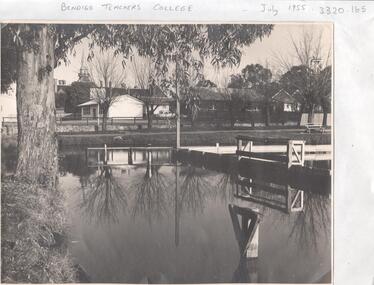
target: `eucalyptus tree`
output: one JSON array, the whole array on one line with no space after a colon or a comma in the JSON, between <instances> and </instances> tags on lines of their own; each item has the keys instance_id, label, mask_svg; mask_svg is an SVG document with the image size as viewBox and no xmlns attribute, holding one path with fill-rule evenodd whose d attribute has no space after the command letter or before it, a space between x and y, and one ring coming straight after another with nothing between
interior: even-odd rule
<instances>
[{"instance_id":1,"label":"eucalyptus tree","mask_svg":"<svg viewBox=\"0 0 374 285\"><path fill-rule=\"evenodd\" d=\"M18 157L16 173L17 178L54 186L56 181L58 161L57 150L57 143L55 133L55 102L53 70L59 63L68 61L67 53L86 36L99 28L91 25L78 26L72 25L21 24L9 24L2 29L1 54L2 61L1 84L2 91L7 90L12 82L16 82L17 115L18 129Z\"/></svg>"},{"instance_id":2,"label":"eucalyptus tree","mask_svg":"<svg viewBox=\"0 0 374 285\"><path fill-rule=\"evenodd\" d=\"M9 70L4 73L4 83L17 82L18 150L18 158L16 176L22 178L36 182L54 184L57 176L57 144L55 132L55 101L53 69L62 62L68 62L68 52L74 49L75 45L88 36L90 43L90 56L94 54L94 47L98 46L102 49L113 49L116 55L120 54L126 59L135 49L140 56L151 56L157 71L162 74L167 74L171 65L175 65L176 77L177 119L177 131L180 124L178 75L181 68L187 68L191 63L190 59L194 57L201 61L208 58L213 65L239 65L242 53L240 48L252 44L255 40L270 35L273 25L262 25L258 24L246 25L227 24L223 25L74 25L45 24L11 24L2 29L5 39L2 43L2 59L6 62L11 58L16 59L15 64L4 64ZM177 140L177 148L181 144L178 135ZM2 89L6 89L10 85L2 85Z\"/></svg>"},{"instance_id":3,"label":"eucalyptus tree","mask_svg":"<svg viewBox=\"0 0 374 285\"><path fill-rule=\"evenodd\" d=\"M273 25L239 25L227 24L225 25L140 25L134 26L134 31L133 38L138 51L142 55L149 55L153 60L157 71L162 74L168 74L172 67L175 75L174 83L177 106L176 118L177 124L177 147L180 147L180 90L184 87L185 77L180 75L186 74L192 65L196 68L197 72L201 72L202 64L205 60L209 59L211 64L215 66L231 66L239 64L242 55L241 48L252 44L255 40L270 35Z\"/></svg>"}]
</instances>

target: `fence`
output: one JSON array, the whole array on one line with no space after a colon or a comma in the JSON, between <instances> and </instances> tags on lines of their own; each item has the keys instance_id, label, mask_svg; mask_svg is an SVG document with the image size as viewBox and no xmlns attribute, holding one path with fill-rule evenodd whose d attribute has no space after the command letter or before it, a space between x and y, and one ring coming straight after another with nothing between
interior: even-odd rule
<instances>
[{"instance_id":1,"label":"fence","mask_svg":"<svg viewBox=\"0 0 374 285\"><path fill-rule=\"evenodd\" d=\"M95 125L103 123L103 117L88 117L84 118L78 117L60 117L56 119L56 123L61 125L65 124L80 125ZM147 124L148 121L147 118L139 117L109 117L105 119L107 125L118 125L116 124L132 125ZM166 118L155 116L152 118L152 122L156 124L169 124L174 118ZM3 117L2 120L3 123L17 123L17 117Z\"/></svg>"},{"instance_id":2,"label":"fence","mask_svg":"<svg viewBox=\"0 0 374 285\"><path fill-rule=\"evenodd\" d=\"M228 111L200 111L197 117L197 122L212 121L218 121L222 123L227 122L231 122L232 119L234 122L245 123L253 123L251 124L266 123L266 113L259 111L255 111L235 112L231 113ZM269 112L269 123L276 123L283 124L288 122L292 122L297 123L300 118L300 113L296 112Z\"/></svg>"},{"instance_id":3,"label":"fence","mask_svg":"<svg viewBox=\"0 0 374 285\"><path fill-rule=\"evenodd\" d=\"M227 111L200 111L195 122L198 124L211 124L209 123L218 124L230 124L232 120L238 123L246 123L254 125L266 123L266 116L263 112L253 111L242 112L233 114ZM92 117L70 116L68 117L56 117L56 123L59 125L65 125L69 124L74 125L101 125L103 121L103 117ZM134 126L147 125L148 121L146 117L109 117L105 120L107 125L130 125ZM270 124L285 124L291 122L296 124L299 120L300 114L296 112L284 112L280 113L270 113ZM170 118L157 116L152 116L152 124L155 125L167 126L170 128L175 126L175 117ZM2 117L2 123L17 123L17 117ZM184 125L189 125L191 121L187 115L181 115L181 123Z\"/></svg>"}]
</instances>

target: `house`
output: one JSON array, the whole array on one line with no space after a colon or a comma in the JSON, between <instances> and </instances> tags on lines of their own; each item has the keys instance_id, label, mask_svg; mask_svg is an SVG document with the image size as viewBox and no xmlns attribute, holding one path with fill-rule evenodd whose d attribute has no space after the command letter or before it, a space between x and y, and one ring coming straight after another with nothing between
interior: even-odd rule
<instances>
[{"instance_id":1,"label":"house","mask_svg":"<svg viewBox=\"0 0 374 285\"><path fill-rule=\"evenodd\" d=\"M64 117L70 115L77 118L77 119L91 117L96 117L98 112L101 112L98 107L95 99L103 95L99 93L105 92L105 88L99 87L93 82L92 82L86 69L83 64L78 75L78 80L67 86L65 80L55 80L56 107L58 110L59 117ZM158 86L148 89L142 89L136 88L130 89L122 87L113 87L111 90L113 97L118 97L125 94L144 103L143 106L142 115L145 116L147 106L151 106L153 109L155 108L154 114L156 115L161 112L170 111L170 102L173 100L165 95ZM124 110L119 116L121 117L128 116L132 116L130 110ZM137 112L134 113L138 116Z\"/></svg>"},{"instance_id":2,"label":"house","mask_svg":"<svg viewBox=\"0 0 374 285\"><path fill-rule=\"evenodd\" d=\"M0 96L0 119L2 120L3 117L8 118L8 120L10 120L15 121L17 116L17 110L16 97L12 95L2 94Z\"/></svg>"},{"instance_id":3,"label":"house","mask_svg":"<svg viewBox=\"0 0 374 285\"><path fill-rule=\"evenodd\" d=\"M300 103L298 102L297 98L291 95L286 91L282 89L279 91L274 95L273 95L271 99L273 107L273 111L280 110L278 111L289 112L294 112L299 111L300 107Z\"/></svg>"},{"instance_id":4,"label":"house","mask_svg":"<svg viewBox=\"0 0 374 285\"><path fill-rule=\"evenodd\" d=\"M143 116L144 102L132 96L126 94L117 96L116 96L113 102L110 106L108 112L108 117L129 117L134 118L132 117L142 118ZM97 101L93 100L88 101L83 103L77 106L81 111L81 118L97 118L97 116L103 117L101 116L103 115L102 111L98 105Z\"/></svg>"},{"instance_id":5,"label":"house","mask_svg":"<svg viewBox=\"0 0 374 285\"><path fill-rule=\"evenodd\" d=\"M202 87L201 87L196 87L198 88L193 88L191 92L195 93L199 97L200 103L199 101L200 111L229 111L229 106L228 102L233 101L236 99L240 99L241 103L243 106L243 110L252 111L258 111L263 100L263 96L257 92L253 89L245 88L241 89L233 88Z\"/></svg>"}]
</instances>

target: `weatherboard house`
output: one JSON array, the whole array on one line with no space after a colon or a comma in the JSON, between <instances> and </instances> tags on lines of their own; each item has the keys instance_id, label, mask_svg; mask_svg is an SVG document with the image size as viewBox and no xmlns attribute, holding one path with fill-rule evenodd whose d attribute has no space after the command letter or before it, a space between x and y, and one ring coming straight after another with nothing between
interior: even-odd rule
<instances>
[{"instance_id":1,"label":"weatherboard house","mask_svg":"<svg viewBox=\"0 0 374 285\"><path fill-rule=\"evenodd\" d=\"M300 110L300 104L296 97L294 96L293 96L283 89L280 89L276 94L272 96L271 101L272 101L273 109L285 112L295 112Z\"/></svg>"},{"instance_id":2,"label":"weatherboard house","mask_svg":"<svg viewBox=\"0 0 374 285\"><path fill-rule=\"evenodd\" d=\"M116 96L109 108L108 113L108 117L129 117L134 118L132 117L142 118L143 116L144 102L128 94L126 94ZM92 99L77 106L81 109L81 118L93 118L102 117L103 114L96 100Z\"/></svg>"},{"instance_id":3,"label":"weatherboard house","mask_svg":"<svg viewBox=\"0 0 374 285\"><path fill-rule=\"evenodd\" d=\"M153 115L157 115L162 112L168 112L170 106L171 98L169 98L158 88L153 92L148 89L138 89L112 88L113 98L108 111L108 117L113 118L141 118L145 117L147 106L152 106L155 110ZM77 105L80 110L80 114L82 119L102 117L103 113L96 98L105 98L105 88L95 87L90 87L90 100Z\"/></svg>"}]
</instances>

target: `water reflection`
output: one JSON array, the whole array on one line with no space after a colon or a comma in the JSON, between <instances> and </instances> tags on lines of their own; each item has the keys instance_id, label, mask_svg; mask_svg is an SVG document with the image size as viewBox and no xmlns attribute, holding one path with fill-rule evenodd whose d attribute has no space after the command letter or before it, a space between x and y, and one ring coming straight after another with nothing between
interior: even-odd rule
<instances>
[{"instance_id":1,"label":"water reflection","mask_svg":"<svg viewBox=\"0 0 374 285\"><path fill-rule=\"evenodd\" d=\"M217 184L216 193L219 198L224 202L231 201L233 200L236 187L238 174L235 172L227 172L229 173L225 173L221 174Z\"/></svg>"},{"instance_id":2,"label":"water reflection","mask_svg":"<svg viewBox=\"0 0 374 285\"><path fill-rule=\"evenodd\" d=\"M82 194L82 201L80 204L82 211L89 220L104 224L118 223L119 219L119 215L125 213L127 206L127 195L123 188L114 177L112 167L108 166L104 166L97 170L96 175L92 176L86 180L81 178L82 188L81 186Z\"/></svg>"},{"instance_id":3,"label":"water reflection","mask_svg":"<svg viewBox=\"0 0 374 285\"><path fill-rule=\"evenodd\" d=\"M304 190L295 189L287 185L281 185L269 182L257 180L250 178L244 178L239 176L237 177L236 186L235 197L256 203L260 205L286 213L297 212L302 211L304 206Z\"/></svg>"},{"instance_id":4,"label":"water reflection","mask_svg":"<svg viewBox=\"0 0 374 285\"><path fill-rule=\"evenodd\" d=\"M5 143L3 142L1 146L1 174L2 178L9 175L13 175L16 169L17 163L17 148L16 144L9 143Z\"/></svg>"},{"instance_id":5,"label":"water reflection","mask_svg":"<svg viewBox=\"0 0 374 285\"><path fill-rule=\"evenodd\" d=\"M235 235L239 250L239 263L233 275L232 282L245 282L247 283L258 282L257 262L258 254L258 229L260 221L259 214L249 208L245 208L230 204L228 207Z\"/></svg>"},{"instance_id":6,"label":"water reflection","mask_svg":"<svg viewBox=\"0 0 374 285\"><path fill-rule=\"evenodd\" d=\"M185 209L189 212L197 214L198 213L203 213L204 208L206 200L211 191L211 187L209 182L206 177L208 173L202 169L197 168L192 166L186 166L180 173L183 180L182 181L180 193L180 200L181 208Z\"/></svg>"},{"instance_id":7,"label":"water reflection","mask_svg":"<svg viewBox=\"0 0 374 285\"><path fill-rule=\"evenodd\" d=\"M159 219L166 215L168 210L168 205L169 199L167 190L169 186L169 183L165 175L160 172L161 165L153 166L148 162L146 167L146 171L144 175L139 177L130 187L131 191L133 192L135 197L134 202L132 213L133 217L140 216L146 218L151 225L153 220L154 219Z\"/></svg>"},{"instance_id":8,"label":"water reflection","mask_svg":"<svg viewBox=\"0 0 374 285\"><path fill-rule=\"evenodd\" d=\"M331 205L324 195L318 195L307 192L305 194L303 211L298 212L294 221L294 223L289 235L290 239L293 238L298 241L298 248L301 250L307 248L308 245L312 245L318 251L318 242L322 235L324 235L324 238L329 241L331 224L330 223L330 209Z\"/></svg>"},{"instance_id":9,"label":"water reflection","mask_svg":"<svg viewBox=\"0 0 374 285\"><path fill-rule=\"evenodd\" d=\"M155 272L164 272L167 277L177 283L226 282L293 282L298 281L309 282L311 273L318 271L320 267L329 271L330 227L330 199L323 189L297 188L286 183L275 183L273 179L266 180L269 175L257 176L241 176L235 171L218 172L200 168L191 164L182 166L178 164L155 165L148 154L136 156L141 159L143 165L131 165L101 166L83 170L72 162L64 165L67 171L80 172L79 179L82 193L79 197L81 210L85 212L85 216L95 220L99 226L91 230L101 235L101 226L120 222L121 227L116 227L116 234L110 237L117 246L115 250L119 254L108 255L105 260L112 263L124 262L125 269L121 268L110 273L118 274L117 279L133 283ZM108 237L106 232L102 239L89 241L95 245L105 247L102 242ZM101 270L95 261L92 271ZM110 243L106 252L113 251ZM289 264L283 264L285 259L289 260ZM166 256L161 261L158 256Z\"/></svg>"}]
</instances>

